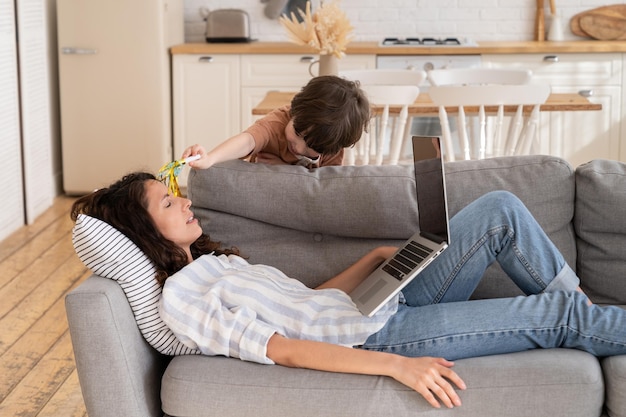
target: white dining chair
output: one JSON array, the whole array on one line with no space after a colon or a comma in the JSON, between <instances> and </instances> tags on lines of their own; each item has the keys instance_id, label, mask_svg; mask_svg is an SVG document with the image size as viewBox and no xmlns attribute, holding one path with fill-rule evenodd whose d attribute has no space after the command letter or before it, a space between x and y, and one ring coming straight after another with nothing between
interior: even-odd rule
<instances>
[{"instance_id":1,"label":"white dining chair","mask_svg":"<svg viewBox=\"0 0 626 417\"><path fill-rule=\"evenodd\" d=\"M457 124L459 145L463 159L482 159L488 156L526 154L530 153L537 134L540 117L540 105L544 103L550 94L551 88L546 84L531 83L532 72L524 70L478 69L441 69L429 71L428 78L432 86L429 89L430 98L438 107L444 145L449 150L446 155L446 159L451 161L456 159L450 126L449 111L458 111ZM476 129L468 129L468 114L478 118L478 140L474 137ZM508 122L508 132L505 139L505 114L513 116Z\"/></svg>"},{"instance_id":2,"label":"white dining chair","mask_svg":"<svg viewBox=\"0 0 626 417\"><path fill-rule=\"evenodd\" d=\"M346 155L346 164L353 165L357 163L365 165L372 161L375 165L388 164L397 164L410 129L411 118L408 114L408 106L415 102L419 94L419 86L426 78L426 73L422 71L406 70L391 70L371 69L369 70L359 70L341 71L339 75L347 79L358 81L373 106L382 106L382 111L374 116L370 121L369 127L354 147L347 150ZM389 112L391 107L400 107L399 113ZM388 148L388 158L384 157Z\"/></svg>"},{"instance_id":3,"label":"white dining chair","mask_svg":"<svg viewBox=\"0 0 626 417\"><path fill-rule=\"evenodd\" d=\"M427 75L430 83L435 86L446 85L473 84L471 85L484 84L502 84L509 85L528 84L532 79L532 71L528 70L514 69L476 68L452 68L444 69L430 70Z\"/></svg>"}]
</instances>

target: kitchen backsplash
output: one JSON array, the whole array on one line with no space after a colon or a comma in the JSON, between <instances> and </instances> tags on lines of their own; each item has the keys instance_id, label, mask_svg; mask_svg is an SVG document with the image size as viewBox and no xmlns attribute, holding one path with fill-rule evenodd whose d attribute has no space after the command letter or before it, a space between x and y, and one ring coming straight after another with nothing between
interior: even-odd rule
<instances>
[{"instance_id":1,"label":"kitchen backsplash","mask_svg":"<svg viewBox=\"0 0 626 417\"><path fill-rule=\"evenodd\" d=\"M386 37L432 36L437 37L467 37L477 41L492 40L525 41L534 39L534 25L536 0L341 0L341 7L347 14L354 28L354 39L358 41L379 41ZM263 41L287 41L284 30L278 21L266 18L263 12L266 5L259 0L184 0L185 10L185 42L204 42L204 21L200 12L201 8L212 10L223 8L237 8L246 10L250 18L250 30L253 38ZM609 4L604 0L556 0L556 9L561 18L565 40L582 39L569 32L569 21L572 16L580 12ZM549 0L545 0L546 31L550 23ZM311 4L318 5L320 0L314 0Z\"/></svg>"}]
</instances>

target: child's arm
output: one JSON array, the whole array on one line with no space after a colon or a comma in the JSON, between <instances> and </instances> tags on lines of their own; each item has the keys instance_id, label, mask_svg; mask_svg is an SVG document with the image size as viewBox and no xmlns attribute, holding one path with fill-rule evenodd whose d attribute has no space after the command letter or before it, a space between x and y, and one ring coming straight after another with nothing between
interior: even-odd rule
<instances>
[{"instance_id":1,"label":"child's arm","mask_svg":"<svg viewBox=\"0 0 626 417\"><path fill-rule=\"evenodd\" d=\"M316 288L316 289L331 288L337 288L349 294L359 284L384 261L393 255L398 248L394 247L378 247L371 251L345 270Z\"/></svg>"},{"instance_id":2,"label":"child's arm","mask_svg":"<svg viewBox=\"0 0 626 417\"><path fill-rule=\"evenodd\" d=\"M389 376L420 393L432 406L439 408L440 404L436 397L448 408L461 405L461 401L452 384L461 389L466 389L464 381L451 369L454 363L441 358L422 357L411 358L398 355L380 352L349 348L331 344L304 340L289 339L275 333L270 339L267 346L267 357L277 364L289 367L313 369L317 370L358 374L377 375Z\"/></svg>"},{"instance_id":3,"label":"child's arm","mask_svg":"<svg viewBox=\"0 0 626 417\"><path fill-rule=\"evenodd\" d=\"M182 158L194 155L201 155L201 159L189 163L190 167L198 169L206 169L217 163L245 157L249 155L255 148L255 141L251 134L243 132L228 139L217 146L208 153L202 146L197 144L189 147L182 153Z\"/></svg>"}]
</instances>

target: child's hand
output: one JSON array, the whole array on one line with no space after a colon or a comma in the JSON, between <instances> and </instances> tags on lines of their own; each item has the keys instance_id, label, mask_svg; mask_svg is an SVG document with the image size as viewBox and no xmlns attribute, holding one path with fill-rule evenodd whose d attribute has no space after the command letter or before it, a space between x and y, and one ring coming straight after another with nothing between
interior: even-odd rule
<instances>
[{"instance_id":1,"label":"child's hand","mask_svg":"<svg viewBox=\"0 0 626 417\"><path fill-rule=\"evenodd\" d=\"M182 159L192 156L196 155L200 155L200 159L188 163L189 166L196 169L204 169L209 168L212 164L210 160L209 155L206 151L203 146L196 144L185 149L182 155Z\"/></svg>"}]
</instances>

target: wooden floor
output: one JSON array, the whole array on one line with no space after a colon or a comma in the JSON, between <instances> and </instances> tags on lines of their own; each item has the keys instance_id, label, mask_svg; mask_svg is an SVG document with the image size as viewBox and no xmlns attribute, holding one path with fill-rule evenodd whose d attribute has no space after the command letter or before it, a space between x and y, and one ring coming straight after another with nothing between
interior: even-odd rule
<instances>
[{"instance_id":1,"label":"wooden floor","mask_svg":"<svg viewBox=\"0 0 626 417\"><path fill-rule=\"evenodd\" d=\"M74 199L58 196L53 207L37 219L34 224L22 228L0 243L0 416L23 417L78 417L86 414L77 376L65 311L64 295L88 276L89 272L78 259L74 252L71 241L71 230L73 223L69 217L69 209Z\"/></svg>"}]
</instances>

